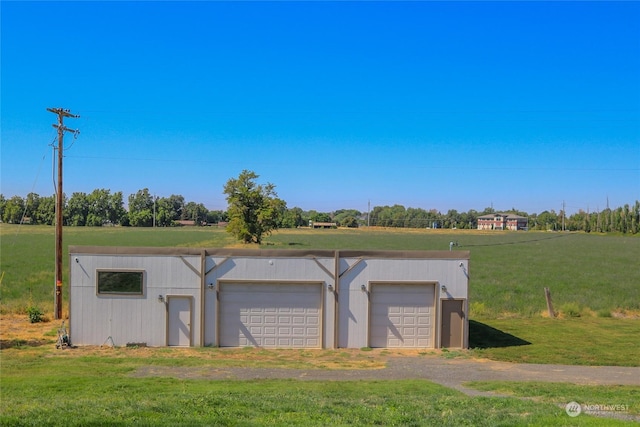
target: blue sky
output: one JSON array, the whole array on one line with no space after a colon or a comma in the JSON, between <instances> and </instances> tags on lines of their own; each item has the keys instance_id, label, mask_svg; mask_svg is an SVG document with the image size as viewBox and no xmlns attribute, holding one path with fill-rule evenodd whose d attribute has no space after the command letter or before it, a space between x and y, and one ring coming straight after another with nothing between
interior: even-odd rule
<instances>
[{"instance_id":1,"label":"blue sky","mask_svg":"<svg viewBox=\"0 0 640 427\"><path fill-rule=\"evenodd\" d=\"M78 140L65 136L64 190L67 195L103 188L129 195L144 187L160 197L180 194L211 209L227 209L222 186L245 169L256 171L261 183L271 182L289 207L326 211L398 204L427 209L468 211L492 206L500 211L515 208L531 213L561 209L563 200L569 212L617 207L640 199L640 2L35 2L1 1L1 192L6 196L53 195L51 143L56 139L55 118L46 107L65 107L82 117L64 121L66 126L80 129Z\"/></svg>"}]
</instances>

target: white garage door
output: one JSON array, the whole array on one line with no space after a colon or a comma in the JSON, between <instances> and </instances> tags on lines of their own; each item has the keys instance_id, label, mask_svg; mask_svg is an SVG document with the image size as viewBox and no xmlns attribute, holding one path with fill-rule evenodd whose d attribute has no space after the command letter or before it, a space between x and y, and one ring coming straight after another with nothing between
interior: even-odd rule
<instances>
[{"instance_id":1,"label":"white garage door","mask_svg":"<svg viewBox=\"0 0 640 427\"><path fill-rule=\"evenodd\" d=\"M434 347L433 333L435 316L434 303L435 284L374 284L371 290L370 347L397 348L417 348Z\"/></svg>"},{"instance_id":2,"label":"white garage door","mask_svg":"<svg viewBox=\"0 0 640 427\"><path fill-rule=\"evenodd\" d=\"M219 305L220 321L220 347L240 347L249 346L270 347L321 348L321 294L322 288L320 284L283 284L253 283L251 284L221 284Z\"/></svg>"}]
</instances>

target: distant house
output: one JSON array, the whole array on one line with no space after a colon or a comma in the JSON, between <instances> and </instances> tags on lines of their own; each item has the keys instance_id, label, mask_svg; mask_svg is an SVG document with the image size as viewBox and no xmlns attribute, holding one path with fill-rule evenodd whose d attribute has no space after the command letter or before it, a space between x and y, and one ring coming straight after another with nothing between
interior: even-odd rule
<instances>
[{"instance_id":1,"label":"distant house","mask_svg":"<svg viewBox=\"0 0 640 427\"><path fill-rule=\"evenodd\" d=\"M510 213L496 213L479 216L478 219L478 230L527 230L528 228L528 219L529 218Z\"/></svg>"},{"instance_id":2,"label":"distant house","mask_svg":"<svg viewBox=\"0 0 640 427\"><path fill-rule=\"evenodd\" d=\"M191 220L179 220L175 221L176 225L181 226L194 226L196 225L195 221Z\"/></svg>"}]
</instances>

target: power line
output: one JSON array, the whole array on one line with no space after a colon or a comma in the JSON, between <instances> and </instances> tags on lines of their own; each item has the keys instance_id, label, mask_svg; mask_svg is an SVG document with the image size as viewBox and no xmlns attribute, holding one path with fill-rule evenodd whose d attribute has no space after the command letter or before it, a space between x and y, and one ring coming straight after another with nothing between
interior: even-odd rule
<instances>
[{"instance_id":1,"label":"power line","mask_svg":"<svg viewBox=\"0 0 640 427\"><path fill-rule=\"evenodd\" d=\"M402 167L406 169L427 169L450 170L462 169L465 170L489 170L516 171L520 170L539 171L557 171L612 172L616 171L623 172L629 172L640 171L640 168L609 168L549 167L514 166L512 167L484 167L444 165L403 165ZM142 161L151 162L176 163L199 164L206 164L214 162L216 160L210 160L155 158L133 157L98 156L66 156L70 158L101 160L126 161L134 161L138 162ZM389 168L396 168L398 164L381 163L371 165ZM272 163L262 165L265 167L279 167L287 165L289 163ZM235 163L225 163L228 165L242 165L242 163Z\"/></svg>"}]
</instances>

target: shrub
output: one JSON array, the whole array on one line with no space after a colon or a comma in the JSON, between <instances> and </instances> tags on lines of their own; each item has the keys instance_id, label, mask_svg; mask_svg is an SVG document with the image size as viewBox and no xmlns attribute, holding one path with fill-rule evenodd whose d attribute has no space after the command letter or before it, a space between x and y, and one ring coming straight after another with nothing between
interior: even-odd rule
<instances>
[{"instance_id":1,"label":"shrub","mask_svg":"<svg viewBox=\"0 0 640 427\"><path fill-rule=\"evenodd\" d=\"M31 324L32 323L37 323L42 322L44 321L44 317L42 312L38 307L34 306L29 306L26 310Z\"/></svg>"}]
</instances>

